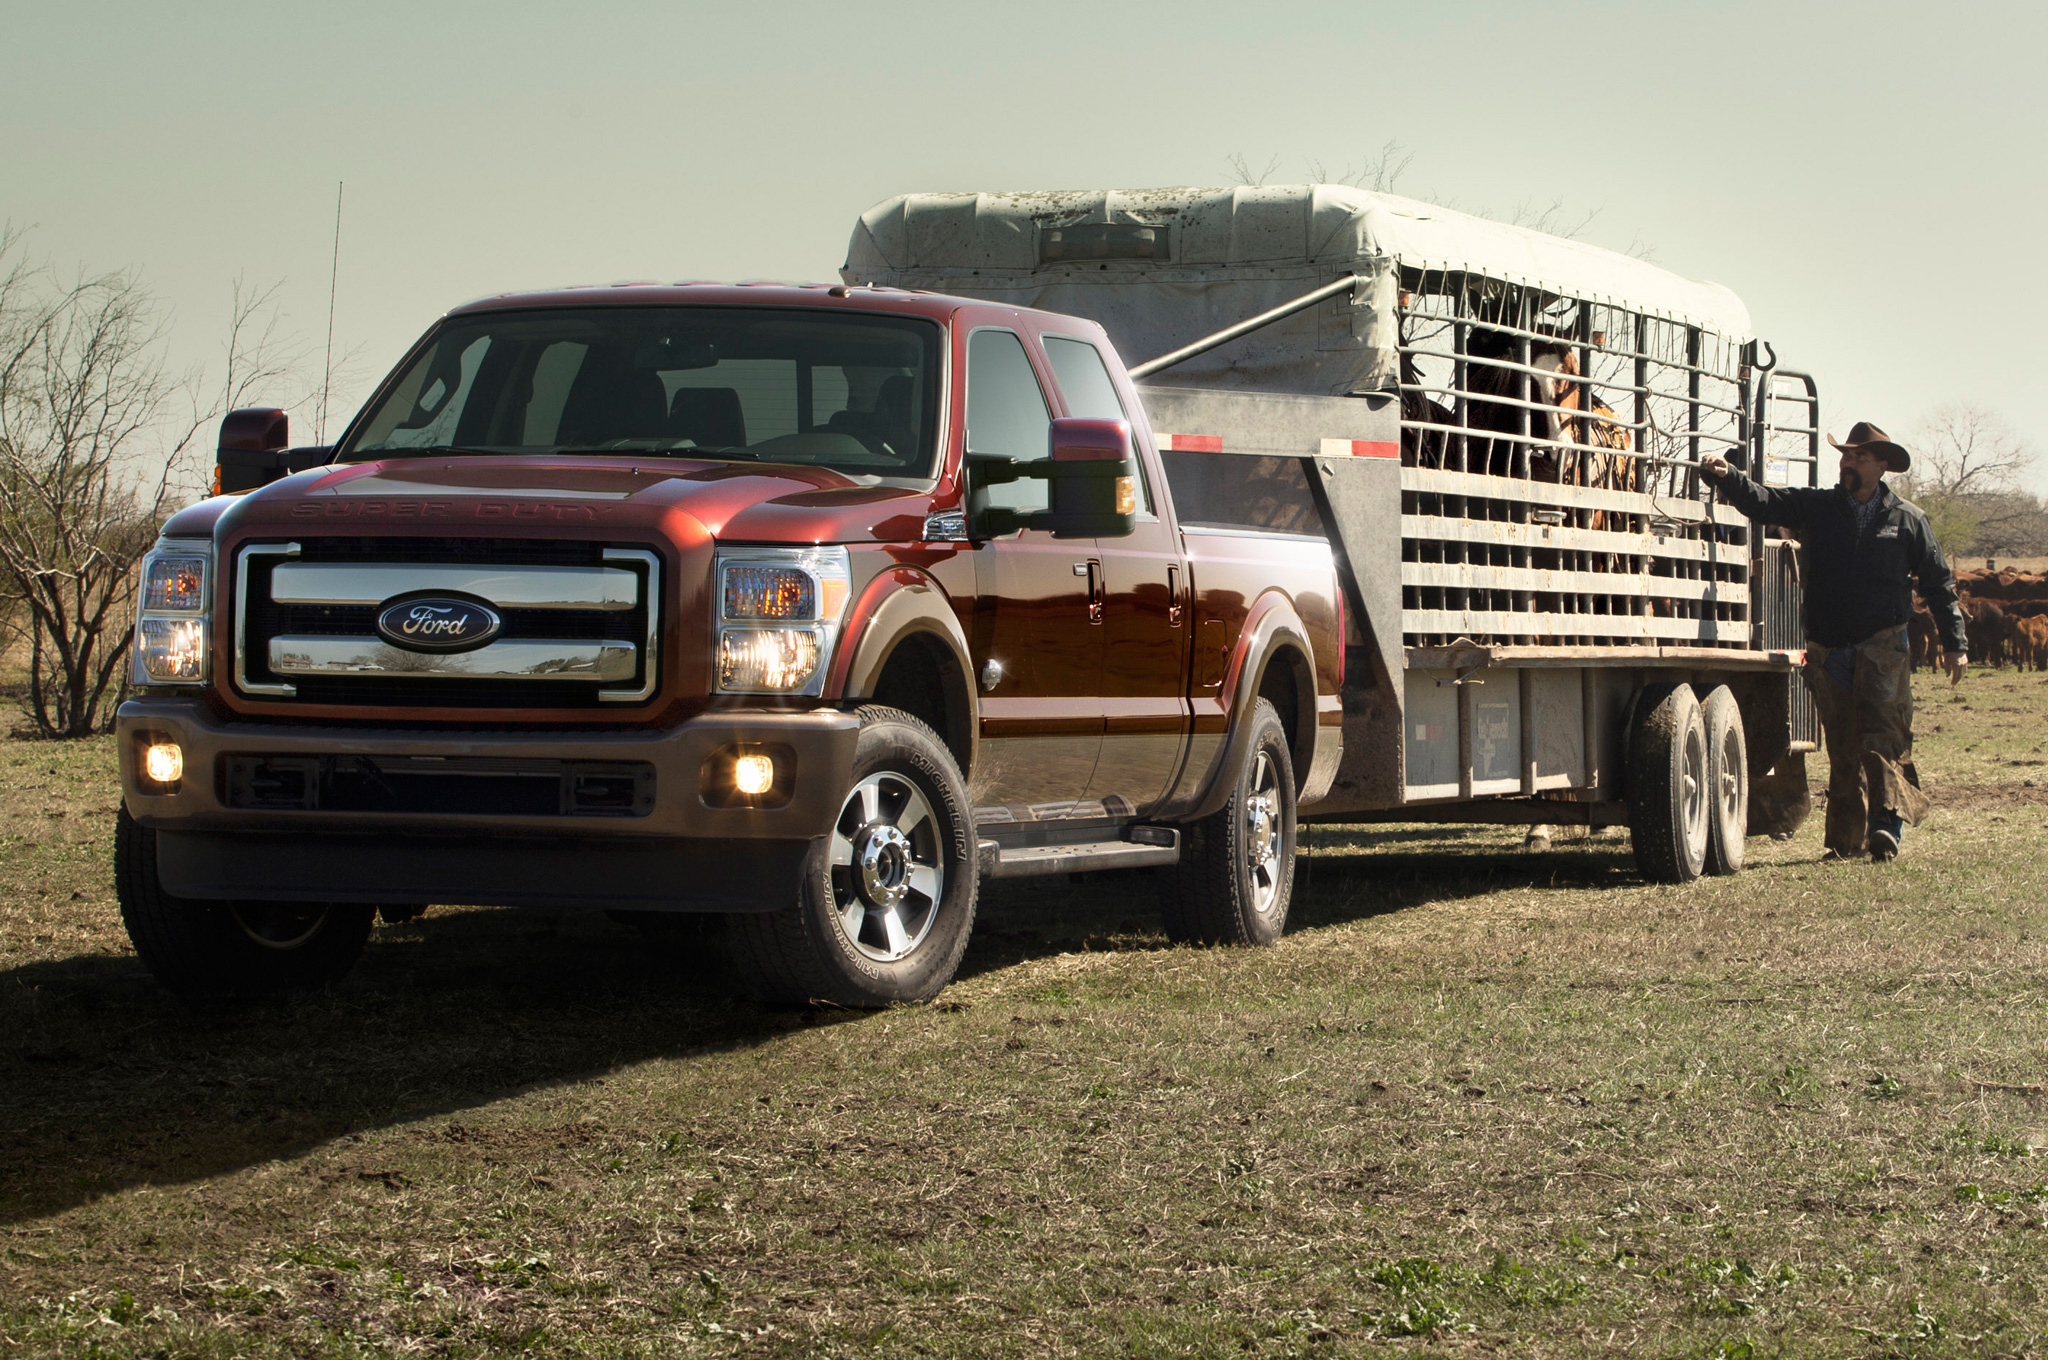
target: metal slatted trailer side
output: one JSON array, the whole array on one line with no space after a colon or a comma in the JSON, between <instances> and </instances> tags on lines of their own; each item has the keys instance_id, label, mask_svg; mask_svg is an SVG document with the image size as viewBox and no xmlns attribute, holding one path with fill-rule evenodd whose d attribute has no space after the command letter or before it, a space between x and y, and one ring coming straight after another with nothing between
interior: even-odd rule
<instances>
[{"instance_id":1,"label":"metal slatted trailer side","mask_svg":"<svg viewBox=\"0 0 2048 1360\"><path fill-rule=\"evenodd\" d=\"M1767 771L1791 741L1788 678L1800 654L1759 635L1748 611L1751 566L1746 521L1702 500L1403 465L1400 408L1393 396L1321 397L1146 385L1141 389L1183 527L1189 533L1306 532L1329 540L1344 580L1347 616L1344 759L1327 797L1304 812L1312 818L1399 817L1539 823L1624 821L1624 737L1636 695L1658 682L1730 687L1742 707L1755 769ZM1409 605L1422 588L1502 597L1518 607L1491 611L1463 607L1448 638L1438 612ZM1520 561L1423 561L1421 546L1451 542L1522 550ZM1529 516L1552 506L1571 516L1604 510L1615 527L1594 529ZM1609 601L1608 612L1537 608L1560 595ZM1452 502L1461 513L1404 514L1421 494Z\"/></svg>"}]
</instances>

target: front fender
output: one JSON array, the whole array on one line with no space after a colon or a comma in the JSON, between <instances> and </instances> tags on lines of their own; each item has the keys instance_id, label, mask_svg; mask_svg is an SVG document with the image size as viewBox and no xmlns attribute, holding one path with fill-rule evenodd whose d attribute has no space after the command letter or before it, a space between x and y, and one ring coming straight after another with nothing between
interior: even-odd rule
<instances>
[{"instance_id":1,"label":"front fender","mask_svg":"<svg viewBox=\"0 0 2048 1360\"><path fill-rule=\"evenodd\" d=\"M967 756L962 775L979 759L980 727L971 649L946 593L930 576L913 566L897 565L877 574L848 612L845 636L824 693L849 707L872 697L888 661L909 637L927 635L951 654L963 683L947 696L949 710L956 712L965 727L960 733ZM940 737L952 743L956 733L940 732Z\"/></svg>"}]
</instances>

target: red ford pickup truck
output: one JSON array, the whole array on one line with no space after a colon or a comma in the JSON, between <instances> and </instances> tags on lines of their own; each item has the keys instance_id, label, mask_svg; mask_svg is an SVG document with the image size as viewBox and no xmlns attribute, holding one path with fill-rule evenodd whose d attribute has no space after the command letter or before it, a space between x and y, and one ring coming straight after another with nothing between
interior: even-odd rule
<instances>
[{"instance_id":1,"label":"red ford pickup truck","mask_svg":"<svg viewBox=\"0 0 2048 1360\"><path fill-rule=\"evenodd\" d=\"M450 312L398 364L332 448L289 450L281 411L235 412L222 431L222 494L175 515L144 566L131 697L118 712L123 791L116 848L121 909L141 958L166 985L186 994L243 994L331 982L353 964L374 924L443 903L720 914L735 967L762 999L867 1006L931 998L951 979L970 935L980 879L1155 865L1168 932L1180 939L1260 943L1278 938L1289 907L1296 808L1327 791L1341 755L1344 609L1328 541L1181 524L1137 393L1099 325L1073 317L890 288L689 285L578 289L490 298Z\"/></svg>"}]
</instances>

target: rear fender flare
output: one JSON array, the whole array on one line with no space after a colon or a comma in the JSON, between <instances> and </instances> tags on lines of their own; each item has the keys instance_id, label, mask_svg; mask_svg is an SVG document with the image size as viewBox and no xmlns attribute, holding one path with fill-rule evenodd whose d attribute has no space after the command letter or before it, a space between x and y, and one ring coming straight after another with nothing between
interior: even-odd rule
<instances>
[{"instance_id":1,"label":"rear fender flare","mask_svg":"<svg viewBox=\"0 0 2048 1360\"><path fill-rule=\"evenodd\" d=\"M1214 814L1227 802L1250 751L1251 717L1268 669L1281 649L1297 650L1303 662L1296 672L1297 698L1297 730L1292 748L1297 786L1310 772L1320 731L1314 683L1316 655L1307 629L1289 600L1277 591L1268 593L1253 603L1222 684L1229 713L1228 735L1205 789L1183 819L1192 821Z\"/></svg>"},{"instance_id":2,"label":"rear fender flare","mask_svg":"<svg viewBox=\"0 0 2048 1360\"><path fill-rule=\"evenodd\" d=\"M848 612L844 638L825 692L847 707L871 699L889 661L908 638L928 634L952 656L961 683L947 693L948 710L962 724L958 731L937 733L944 743L966 753L961 772L965 778L979 759L980 727L971 650L947 595L931 578L915 568L899 565L880 572L867 586Z\"/></svg>"}]
</instances>

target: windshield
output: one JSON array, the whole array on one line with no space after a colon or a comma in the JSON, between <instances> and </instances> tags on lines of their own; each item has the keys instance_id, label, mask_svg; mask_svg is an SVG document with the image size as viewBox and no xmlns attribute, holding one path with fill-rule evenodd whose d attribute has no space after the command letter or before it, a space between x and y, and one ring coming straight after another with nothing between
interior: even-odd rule
<instances>
[{"instance_id":1,"label":"windshield","mask_svg":"<svg viewBox=\"0 0 2048 1360\"><path fill-rule=\"evenodd\" d=\"M592 307L482 313L451 318L363 416L338 451L341 462L408 453L634 453L825 466L858 477L922 479L933 475L940 333L937 325L917 319L817 310Z\"/></svg>"}]
</instances>

